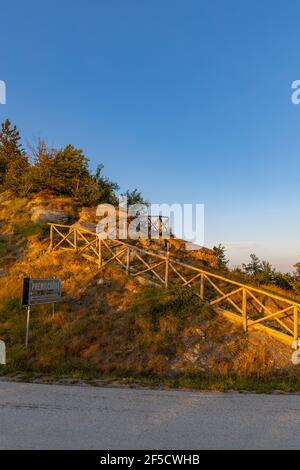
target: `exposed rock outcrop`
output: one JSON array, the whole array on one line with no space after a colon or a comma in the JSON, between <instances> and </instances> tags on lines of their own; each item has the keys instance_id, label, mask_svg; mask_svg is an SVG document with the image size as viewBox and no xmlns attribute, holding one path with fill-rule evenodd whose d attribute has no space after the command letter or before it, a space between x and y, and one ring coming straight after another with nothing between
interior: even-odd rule
<instances>
[{"instance_id":1,"label":"exposed rock outcrop","mask_svg":"<svg viewBox=\"0 0 300 470\"><path fill-rule=\"evenodd\" d=\"M60 210L54 210L48 209L42 206L35 206L31 208L31 220L34 222L51 222L64 224L64 223L68 222L69 218L69 216L67 212Z\"/></svg>"}]
</instances>

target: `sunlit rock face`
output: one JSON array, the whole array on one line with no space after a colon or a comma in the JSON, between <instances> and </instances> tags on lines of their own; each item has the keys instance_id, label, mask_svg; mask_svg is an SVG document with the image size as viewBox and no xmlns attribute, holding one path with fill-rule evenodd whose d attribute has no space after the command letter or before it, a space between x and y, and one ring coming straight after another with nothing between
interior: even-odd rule
<instances>
[{"instance_id":1,"label":"sunlit rock face","mask_svg":"<svg viewBox=\"0 0 300 470\"><path fill-rule=\"evenodd\" d=\"M34 222L46 222L63 223L61 224L68 222L69 218L68 214L64 211L60 210L56 210L48 209L42 206L36 206L31 208L31 220Z\"/></svg>"}]
</instances>

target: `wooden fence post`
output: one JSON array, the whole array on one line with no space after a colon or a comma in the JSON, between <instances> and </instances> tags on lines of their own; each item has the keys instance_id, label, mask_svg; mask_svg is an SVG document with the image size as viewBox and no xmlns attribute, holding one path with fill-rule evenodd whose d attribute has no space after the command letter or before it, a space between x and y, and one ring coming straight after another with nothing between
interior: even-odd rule
<instances>
[{"instance_id":1,"label":"wooden fence post","mask_svg":"<svg viewBox=\"0 0 300 470\"><path fill-rule=\"evenodd\" d=\"M158 218L158 223L159 239L163 238L162 237L162 216L159 215Z\"/></svg>"},{"instance_id":2,"label":"wooden fence post","mask_svg":"<svg viewBox=\"0 0 300 470\"><path fill-rule=\"evenodd\" d=\"M165 276L165 285L166 289L168 287L169 275L169 263L170 249L170 245L168 241L167 242L167 250L166 259Z\"/></svg>"},{"instance_id":3,"label":"wooden fence post","mask_svg":"<svg viewBox=\"0 0 300 470\"><path fill-rule=\"evenodd\" d=\"M298 340L298 307L296 305L293 307L294 311L294 340Z\"/></svg>"},{"instance_id":4,"label":"wooden fence post","mask_svg":"<svg viewBox=\"0 0 300 470\"><path fill-rule=\"evenodd\" d=\"M200 284L200 296L201 300L204 300L204 275L205 274L201 273Z\"/></svg>"},{"instance_id":5,"label":"wooden fence post","mask_svg":"<svg viewBox=\"0 0 300 470\"><path fill-rule=\"evenodd\" d=\"M170 225L170 221L168 216L167 222L167 226L166 224L167 228L167 235L170 239L171 232Z\"/></svg>"},{"instance_id":6,"label":"wooden fence post","mask_svg":"<svg viewBox=\"0 0 300 470\"><path fill-rule=\"evenodd\" d=\"M247 293L245 288L243 286L242 291L242 310L243 324L243 328L246 333L247 329Z\"/></svg>"},{"instance_id":7,"label":"wooden fence post","mask_svg":"<svg viewBox=\"0 0 300 470\"><path fill-rule=\"evenodd\" d=\"M77 253L77 230L75 226L74 231L74 249Z\"/></svg>"},{"instance_id":8,"label":"wooden fence post","mask_svg":"<svg viewBox=\"0 0 300 470\"><path fill-rule=\"evenodd\" d=\"M102 265L102 242L100 236L98 236L98 267L100 268Z\"/></svg>"},{"instance_id":9,"label":"wooden fence post","mask_svg":"<svg viewBox=\"0 0 300 470\"><path fill-rule=\"evenodd\" d=\"M129 276L130 272L130 248L128 245L127 250L126 265L126 271Z\"/></svg>"},{"instance_id":10,"label":"wooden fence post","mask_svg":"<svg viewBox=\"0 0 300 470\"><path fill-rule=\"evenodd\" d=\"M50 250L54 249L53 248L53 224L50 224Z\"/></svg>"}]
</instances>

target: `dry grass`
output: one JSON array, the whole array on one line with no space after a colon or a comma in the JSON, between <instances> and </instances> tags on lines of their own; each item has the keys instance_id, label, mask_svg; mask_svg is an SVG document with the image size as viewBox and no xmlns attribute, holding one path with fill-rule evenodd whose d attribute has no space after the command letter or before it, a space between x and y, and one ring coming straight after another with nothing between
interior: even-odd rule
<instances>
[{"instance_id":1,"label":"dry grass","mask_svg":"<svg viewBox=\"0 0 300 470\"><path fill-rule=\"evenodd\" d=\"M213 389L255 389L263 391L279 388L286 390L300 390L299 372L290 362L291 350L261 333L241 334L241 329L215 313L210 306L200 302L191 289L177 289L171 290L142 286L137 279L128 277L125 273L110 265L101 276L95 266L71 252L59 251L49 253L44 235L44 226L40 226L34 234L20 235L13 231L11 244L19 243L19 237L23 237L18 258L5 266L6 272L0 285L0 338L7 342L8 364L0 373L48 374L55 378L64 375L94 379L109 377L127 382ZM63 290L63 301L57 306L54 317L49 306L33 307L31 320L30 349L24 350L25 311L20 302L23 276L42 277L55 276L61 278ZM17 221L27 217L23 199L6 203L0 207L0 221L7 227L11 222L12 214L23 213Z\"/></svg>"}]
</instances>

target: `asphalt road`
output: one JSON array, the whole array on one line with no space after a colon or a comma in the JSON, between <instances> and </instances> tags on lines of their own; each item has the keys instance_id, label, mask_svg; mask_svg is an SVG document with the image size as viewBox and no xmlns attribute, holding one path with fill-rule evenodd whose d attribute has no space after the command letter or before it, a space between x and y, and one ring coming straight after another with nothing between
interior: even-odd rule
<instances>
[{"instance_id":1,"label":"asphalt road","mask_svg":"<svg viewBox=\"0 0 300 470\"><path fill-rule=\"evenodd\" d=\"M228 393L206 393L200 392L78 386L27 384L0 381L0 449L176 449L288 449L300 448L300 395L263 395Z\"/></svg>"}]
</instances>

